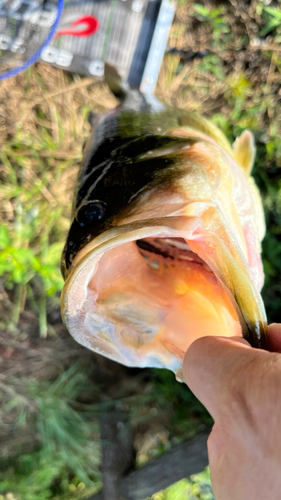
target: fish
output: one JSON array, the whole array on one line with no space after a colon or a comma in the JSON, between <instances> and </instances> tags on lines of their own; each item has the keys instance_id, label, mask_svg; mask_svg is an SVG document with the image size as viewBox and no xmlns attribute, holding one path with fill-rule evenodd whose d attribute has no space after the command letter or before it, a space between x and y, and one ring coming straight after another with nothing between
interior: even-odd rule
<instances>
[{"instance_id":1,"label":"fish","mask_svg":"<svg viewBox=\"0 0 281 500\"><path fill-rule=\"evenodd\" d=\"M267 323L265 310L260 293L264 280L261 256L261 242L265 234L265 224L261 198L251 173L255 157L255 146L252 133L246 129L231 145L223 133L210 121L196 113L161 103L156 97L128 87L113 66L106 65L105 73L107 83L119 102L118 106L101 117L93 115L91 119L92 129L83 149L83 157L76 184L70 227L62 255L61 267L65 282L61 299L63 320L71 335L83 346L126 366L167 368L175 372L177 380L182 380L182 363L186 350L195 339L205 335L242 336L255 348L267 348Z\"/></svg>"}]
</instances>

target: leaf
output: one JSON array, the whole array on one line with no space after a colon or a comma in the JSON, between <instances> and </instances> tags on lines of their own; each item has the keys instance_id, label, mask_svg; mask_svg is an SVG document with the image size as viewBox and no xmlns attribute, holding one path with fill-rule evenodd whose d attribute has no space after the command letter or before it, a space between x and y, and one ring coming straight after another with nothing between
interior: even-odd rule
<instances>
[{"instance_id":1,"label":"leaf","mask_svg":"<svg viewBox=\"0 0 281 500\"><path fill-rule=\"evenodd\" d=\"M281 24L281 22L276 20L271 20L273 21L268 22L266 26L261 30L259 34L260 36L264 36L270 32Z\"/></svg>"},{"instance_id":2,"label":"leaf","mask_svg":"<svg viewBox=\"0 0 281 500\"><path fill-rule=\"evenodd\" d=\"M271 7L264 7L263 11L266 12L276 18L281 24L281 10Z\"/></svg>"},{"instance_id":3,"label":"leaf","mask_svg":"<svg viewBox=\"0 0 281 500\"><path fill-rule=\"evenodd\" d=\"M12 271L14 267L12 263L11 262L3 261L1 262L0 260L0 276L1 276L5 273L11 272Z\"/></svg>"},{"instance_id":4,"label":"leaf","mask_svg":"<svg viewBox=\"0 0 281 500\"><path fill-rule=\"evenodd\" d=\"M20 248L14 250L13 255L14 259L20 263L23 264L27 265L28 264L33 264L35 260L35 257L32 250L28 248Z\"/></svg>"},{"instance_id":5,"label":"leaf","mask_svg":"<svg viewBox=\"0 0 281 500\"><path fill-rule=\"evenodd\" d=\"M24 284L25 282L25 278L26 272L24 268L17 268L12 271L12 278L15 283L20 284Z\"/></svg>"},{"instance_id":6,"label":"leaf","mask_svg":"<svg viewBox=\"0 0 281 500\"><path fill-rule=\"evenodd\" d=\"M264 16L266 17L268 21L266 25L264 27L259 33L260 36L263 36L274 30L276 28L280 26L281 26L281 10L276 9L271 7L264 7L263 12L263 13L267 14L269 14ZM271 16L272 17L267 17L269 16L268 15Z\"/></svg>"},{"instance_id":7,"label":"leaf","mask_svg":"<svg viewBox=\"0 0 281 500\"><path fill-rule=\"evenodd\" d=\"M194 3L193 8L195 11L196 12L202 16L207 19L209 16L209 12L207 8L199 4L195 4Z\"/></svg>"},{"instance_id":8,"label":"leaf","mask_svg":"<svg viewBox=\"0 0 281 500\"><path fill-rule=\"evenodd\" d=\"M52 265L58 265L60 261L63 248L64 242L57 242L52 244L51 244L48 249L47 254L44 258L44 263Z\"/></svg>"},{"instance_id":9,"label":"leaf","mask_svg":"<svg viewBox=\"0 0 281 500\"><path fill-rule=\"evenodd\" d=\"M5 224L1 224L0 227L0 247L1 249L5 249L7 246L11 244L11 240L9 232L7 227Z\"/></svg>"}]
</instances>

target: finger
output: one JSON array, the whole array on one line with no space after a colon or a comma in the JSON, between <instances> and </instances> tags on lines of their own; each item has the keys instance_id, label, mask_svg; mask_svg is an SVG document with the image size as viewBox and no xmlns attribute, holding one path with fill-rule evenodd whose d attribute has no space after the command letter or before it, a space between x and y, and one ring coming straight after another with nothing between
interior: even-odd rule
<instances>
[{"instance_id":1,"label":"finger","mask_svg":"<svg viewBox=\"0 0 281 500\"><path fill-rule=\"evenodd\" d=\"M221 430L220 426L214 423L212 430L208 438L207 445L208 449L209 465L218 464L224 460L225 449L227 448L225 441L223 432Z\"/></svg>"},{"instance_id":2,"label":"finger","mask_svg":"<svg viewBox=\"0 0 281 500\"><path fill-rule=\"evenodd\" d=\"M272 352L275 352L280 353L281 351L281 324L273 323L268 328L268 350Z\"/></svg>"},{"instance_id":3,"label":"finger","mask_svg":"<svg viewBox=\"0 0 281 500\"><path fill-rule=\"evenodd\" d=\"M254 358L262 354L268 354L263 351L251 348L247 342L240 338L234 338L212 337L208 336L199 339L192 343L185 356L183 364L183 372L186 383L197 397L201 401L211 414L215 420L222 416L222 412L231 411L232 399L233 399L232 392L238 383L243 386L243 370Z\"/></svg>"}]
</instances>

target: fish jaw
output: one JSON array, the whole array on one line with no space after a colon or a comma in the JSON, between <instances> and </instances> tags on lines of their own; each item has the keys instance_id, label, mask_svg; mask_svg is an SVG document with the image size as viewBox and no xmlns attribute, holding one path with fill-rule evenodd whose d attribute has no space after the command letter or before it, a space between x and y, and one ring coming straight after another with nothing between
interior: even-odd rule
<instances>
[{"instance_id":1,"label":"fish jaw","mask_svg":"<svg viewBox=\"0 0 281 500\"><path fill-rule=\"evenodd\" d=\"M116 361L129 366L170 368L180 380L183 357L188 347L198 337L208 335L221 335L225 336L242 335L249 340L252 345L262 347L266 333L266 320L262 302L241 246L233 243L234 237L225 227L224 221L216 207L211 203L193 203L189 211L196 215L181 215L130 222L108 231L88 244L76 257L62 294L62 316L67 327L75 339L84 346ZM163 240L182 239L196 255L206 263L207 269L193 262L184 267L180 264L159 262L158 269L149 265L141 254L135 242L146 238ZM208 227L209 220L216 221L216 233Z\"/></svg>"}]
</instances>

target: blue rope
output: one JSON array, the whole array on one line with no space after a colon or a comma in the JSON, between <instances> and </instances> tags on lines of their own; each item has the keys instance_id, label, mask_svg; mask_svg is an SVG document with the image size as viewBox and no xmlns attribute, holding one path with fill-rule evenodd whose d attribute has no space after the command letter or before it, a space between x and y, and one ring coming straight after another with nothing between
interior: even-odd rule
<instances>
[{"instance_id":1,"label":"blue rope","mask_svg":"<svg viewBox=\"0 0 281 500\"><path fill-rule=\"evenodd\" d=\"M57 16L55 21L45 41L44 42L32 57L27 60L24 64L5 73L1 75L0 76L0 81L2 80L16 75L31 65L36 62L36 61L40 56L44 48L49 45L57 29L61 16L63 9L63 0L58 0L58 7Z\"/></svg>"}]
</instances>

